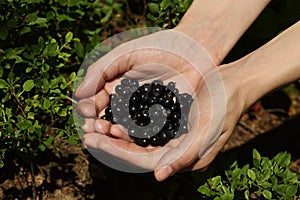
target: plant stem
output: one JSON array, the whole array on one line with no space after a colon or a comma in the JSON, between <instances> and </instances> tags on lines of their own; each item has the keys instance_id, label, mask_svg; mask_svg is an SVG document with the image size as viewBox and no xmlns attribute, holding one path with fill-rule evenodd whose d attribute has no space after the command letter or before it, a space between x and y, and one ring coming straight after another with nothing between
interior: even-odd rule
<instances>
[{"instance_id":1,"label":"plant stem","mask_svg":"<svg viewBox=\"0 0 300 200\"><path fill-rule=\"evenodd\" d=\"M31 171L32 181L32 198L33 200L37 200L36 187L35 180L34 167L32 161L30 164Z\"/></svg>"},{"instance_id":2,"label":"plant stem","mask_svg":"<svg viewBox=\"0 0 300 200\"><path fill-rule=\"evenodd\" d=\"M66 96L67 99L76 104L79 103L77 101L72 98L68 96Z\"/></svg>"}]
</instances>

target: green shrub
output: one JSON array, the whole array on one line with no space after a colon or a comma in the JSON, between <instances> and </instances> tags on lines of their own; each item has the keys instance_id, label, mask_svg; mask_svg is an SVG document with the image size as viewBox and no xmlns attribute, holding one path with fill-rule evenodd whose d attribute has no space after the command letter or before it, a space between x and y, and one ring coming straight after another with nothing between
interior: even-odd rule
<instances>
[{"instance_id":1,"label":"green shrub","mask_svg":"<svg viewBox=\"0 0 300 200\"><path fill-rule=\"evenodd\" d=\"M151 0L147 5L148 10L147 17L150 21L152 21L155 26L158 26L164 28L171 28L178 24L180 20L184 14L191 4L193 0L172 0L174 1L168 0Z\"/></svg>"},{"instance_id":2,"label":"green shrub","mask_svg":"<svg viewBox=\"0 0 300 200\"><path fill-rule=\"evenodd\" d=\"M0 168L4 164L3 159L8 151L14 152L18 155L29 157L30 162L40 151L44 151L50 145L59 138L75 144L79 138L73 120L71 99L72 91L77 71L85 57L100 41L101 37L106 37L112 26L120 17L115 17L122 14L122 8L124 1L93 1L85 0L81 1L71 0L32 0L28 1L22 0L10 1L0 0L0 93L1 97L0 112Z\"/></svg>"},{"instance_id":3,"label":"green shrub","mask_svg":"<svg viewBox=\"0 0 300 200\"><path fill-rule=\"evenodd\" d=\"M251 168L248 164L239 169L236 161L231 165L230 169L225 171L225 176L221 176L219 175L208 179L205 184L201 185L197 190L205 197L210 197L216 200L219 199L225 200L226 199L282 199L296 199L300 197L300 179L297 174L290 171L291 159L291 155L285 152L278 153L272 160L266 157L261 157L258 151L254 149L253 152L253 165Z\"/></svg>"}]
</instances>

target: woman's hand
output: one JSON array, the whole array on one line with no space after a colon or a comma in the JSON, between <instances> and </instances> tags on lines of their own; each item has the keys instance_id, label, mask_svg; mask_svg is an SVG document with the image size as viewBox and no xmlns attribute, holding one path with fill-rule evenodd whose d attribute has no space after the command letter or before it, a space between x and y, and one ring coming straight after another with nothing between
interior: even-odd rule
<instances>
[{"instance_id":1,"label":"woman's hand","mask_svg":"<svg viewBox=\"0 0 300 200\"><path fill-rule=\"evenodd\" d=\"M157 180L163 180L174 173L184 168L199 169L206 167L213 159L228 139L236 122L244 108L237 99L238 93L231 93L235 95L225 95L225 86L222 80L222 75L203 48L194 41L175 31L169 30L155 33L121 45L90 66L84 81L76 92L77 96L82 98L77 105L80 112L87 117L82 129L87 133L82 138L85 145L110 154L134 165L149 170L154 170ZM121 125L113 125L108 122L99 118L103 113L105 108L109 102L109 95L114 91L114 87L120 82L121 75L139 80L141 84L157 79L163 80L166 84L173 80L181 93L186 92L192 94L194 99L189 118L189 132L176 139L171 140L163 147L150 147L144 148L135 144ZM229 111L230 115L226 116L226 106ZM227 104L235 100L235 104ZM154 45L153 41L160 41ZM227 116L231 119L225 121Z\"/></svg>"}]
</instances>

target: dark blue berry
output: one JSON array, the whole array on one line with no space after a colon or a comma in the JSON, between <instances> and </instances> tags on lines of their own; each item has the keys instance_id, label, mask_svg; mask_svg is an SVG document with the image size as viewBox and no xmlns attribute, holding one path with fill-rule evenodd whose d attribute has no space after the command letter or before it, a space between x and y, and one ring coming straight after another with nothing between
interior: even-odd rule
<instances>
[{"instance_id":1,"label":"dark blue berry","mask_svg":"<svg viewBox=\"0 0 300 200\"><path fill-rule=\"evenodd\" d=\"M147 147L150 143L150 139L146 138L141 138L135 137L137 138L134 138L136 144L143 147Z\"/></svg>"},{"instance_id":2,"label":"dark blue berry","mask_svg":"<svg viewBox=\"0 0 300 200\"><path fill-rule=\"evenodd\" d=\"M135 114L137 111L138 110L136 106L131 106L129 107L129 111L131 114Z\"/></svg>"},{"instance_id":3,"label":"dark blue berry","mask_svg":"<svg viewBox=\"0 0 300 200\"><path fill-rule=\"evenodd\" d=\"M153 146L163 146L171 139L178 137L182 134L188 132L188 118L190 107L193 101L192 96L187 93L179 94L179 91L176 87L175 82L169 82L166 87L161 80L155 80L150 84L145 84L139 87L138 81L133 79L122 79L121 84L116 86L115 89L116 94L112 94L109 96L110 100L109 106L105 110L105 114L101 118L109 121L114 124L117 123L122 125L127 129L130 136L134 140L137 145L145 147L150 144ZM159 127L156 123L160 122L160 118L167 120L161 125L164 127ZM137 125L144 128L139 129L132 128ZM148 128L144 126L151 124Z\"/></svg>"},{"instance_id":4,"label":"dark blue berry","mask_svg":"<svg viewBox=\"0 0 300 200\"><path fill-rule=\"evenodd\" d=\"M151 89L152 89L150 84L144 84L144 85L140 87L140 90L141 94L148 93L148 95L151 91Z\"/></svg>"},{"instance_id":5,"label":"dark blue berry","mask_svg":"<svg viewBox=\"0 0 300 200\"><path fill-rule=\"evenodd\" d=\"M148 101L149 105L153 105L157 103L158 101L157 97L155 96L151 96Z\"/></svg>"},{"instance_id":6,"label":"dark blue berry","mask_svg":"<svg viewBox=\"0 0 300 200\"><path fill-rule=\"evenodd\" d=\"M123 88L121 85L117 85L115 88L115 91L117 95L121 95Z\"/></svg>"},{"instance_id":7,"label":"dark blue berry","mask_svg":"<svg viewBox=\"0 0 300 200\"><path fill-rule=\"evenodd\" d=\"M134 94L131 95L130 100L130 104L138 104L140 100L140 99L138 95L134 93Z\"/></svg>"},{"instance_id":8,"label":"dark blue berry","mask_svg":"<svg viewBox=\"0 0 300 200\"><path fill-rule=\"evenodd\" d=\"M153 80L152 83L152 87L155 86L161 85L162 86L163 85L163 81L159 80Z\"/></svg>"},{"instance_id":9,"label":"dark blue berry","mask_svg":"<svg viewBox=\"0 0 300 200\"><path fill-rule=\"evenodd\" d=\"M118 96L115 94L110 94L109 97L110 101L115 101L116 100Z\"/></svg>"},{"instance_id":10,"label":"dark blue berry","mask_svg":"<svg viewBox=\"0 0 300 200\"><path fill-rule=\"evenodd\" d=\"M162 95L163 93L163 87L160 85L155 85L157 86L153 86L152 91L153 95L157 97Z\"/></svg>"},{"instance_id":11,"label":"dark blue berry","mask_svg":"<svg viewBox=\"0 0 300 200\"><path fill-rule=\"evenodd\" d=\"M167 85L168 88L173 91L175 88L176 87L176 83L174 82L169 82Z\"/></svg>"},{"instance_id":12,"label":"dark blue berry","mask_svg":"<svg viewBox=\"0 0 300 200\"><path fill-rule=\"evenodd\" d=\"M179 90L176 88L171 92L173 92L176 97L179 93Z\"/></svg>"},{"instance_id":13,"label":"dark blue berry","mask_svg":"<svg viewBox=\"0 0 300 200\"><path fill-rule=\"evenodd\" d=\"M134 79L130 79L130 84L129 82L130 87L134 87L138 88L139 86L139 82L138 81Z\"/></svg>"},{"instance_id":14,"label":"dark blue berry","mask_svg":"<svg viewBox=\"0 0 300 200\"><path fill-rule=\"evenodd\" d=\"M133 129L128 129L128 134L131 136L136 136L137 135L137 131L136 130L132 128Z\"/></svg>"},{"instance_id":15,"label":"dark blue berry","mask_svg":"<svg viewBox=\"0 0 300 200\"><path fill-rule=\"evenodd\" d=\"M123 79L121 80L121 84L124 88L129 86L130 84L130 80L125 78L126 79Z\"/></svg>"},{"instance_id":16,"label":"dark blue berry","mask_svg":"<svg viewBox=\"0 0 300 200\"><path fill-rule=\"evenodd\" d=\"M110 121L110 117L106 115L104 115L99 118L105 120Z\"/></svg>"},{"instance_id":17,"label":"dark blue berry","mask_svg":"<svg viewBox=\"0 0 300 200\"><path fill-rule=\"evenodd\" d=\"M145 102L147 102L149 98L149 94L146 93L141 95L141 99Z\"/></svg>"},{"instance_id":18,"label":"dark blue berry","mask_svg":"<svg viewBox=\"0 0 300 200\"><path fill-rule=\"evenodd\" d=\"M125 88L127 89L123 89L121 92L121 94L124 98L128 99L131 95L132 93L129 88Z\"/></svg>"},{"instance_id":19,"label":"dark blue berry","mask_svg":"<svg viewBox=\"0 0 300 200\"><path fill-rule=\"evenodd\" d=\"M112 111L111 107L107 107L105 110L105 114L108 115L112 115Z\"/></svg>"}]
</instances>

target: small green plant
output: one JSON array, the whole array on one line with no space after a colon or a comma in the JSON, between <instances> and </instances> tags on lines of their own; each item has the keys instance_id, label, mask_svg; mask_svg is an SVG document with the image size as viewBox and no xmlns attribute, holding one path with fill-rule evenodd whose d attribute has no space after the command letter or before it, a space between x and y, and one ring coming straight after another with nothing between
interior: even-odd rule
<instances>
[{"instance_id":1,"label":"small green plant","mask_svg":"<svg viewBox=\"0 0 300 200\"><path fill-rule=\"evenodd\" d=\"M19 0L15 1L0 1L0 94L1 98L0 107L0 168L4 165L4 158L7 152L12 152L27 161L32 162L38 153L46 150L48 146L59 140L65 140L72 144L80 140L73 121L71 97L78 69L87 54L100 43L101 37L106 37L112 26L123 12L122 8L124 1L115 2L111 0L99 1L93 1L85 0L81 1L69 0Z\"/></svg>"},{"instance_id":2,"label":"small green plant","mask_svg":"<svg viewBox=\"0 0 300 200\"><path fill-rule=\"evenodd\" d=\"M254 149L253 152L253 165L252 167L248 164L239 169L236 161L231 165L230 169L225 171L225 176L216 176L207 180L205 184L201 185L198 190L204 197L208 197L216 200L220 199L224 200L239 199L296 199L300 197L300 179L297 174L290 171L291 159L291 155L285 152L278 153L272 160L266 157L261 157L258 151Z\"/></svg>"},{"instance_id":3,"label":"small green plant","mask_svg":"<svg viewBox=\"0 0 300 200\"><path fill-rule=\"evenodd\" d=\"M178 24L180 20L184 14L191 4L193 0L173 0L175 1L167 0L151 0L147 5L149 11L147 15L147 18L154 23L155 26L158 26L164 28L171 28Z\"/></svg>"}]
</instances>

